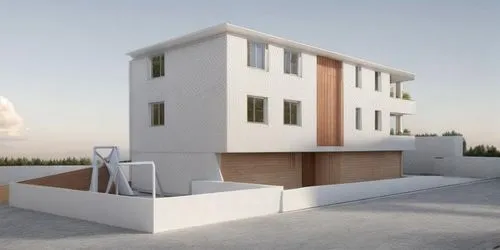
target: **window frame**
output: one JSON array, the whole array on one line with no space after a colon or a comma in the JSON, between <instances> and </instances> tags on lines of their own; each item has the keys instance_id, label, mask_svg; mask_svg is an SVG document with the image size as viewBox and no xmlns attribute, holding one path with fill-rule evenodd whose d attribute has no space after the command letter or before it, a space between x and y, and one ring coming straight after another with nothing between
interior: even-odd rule
<instances>
[{"instance_id":1,"label":"window frame","mask_svg":"<svg viewBox=\"0 0 500 250\"><path fill-rule=\"evenodd\" d=\"M380 110L375 110L375 120L374 118L375 123L375 127L374 127L376 131L382 131L382 111Z\"/></svg>"},{"instance_id":2,"label":"window frame","mask_svg":"<svg viewBox=\"0 0 500 250\"><path fill-rule=\"evenodd\" d=\"M355 66L355 87L358 88L362 88L362 67L360 66Z\"/></svg>"},{"instance_id":3,"label":"window frame","mask_svg":"<svg viewBox=\"0 0 500 250\"><path fill-rule=\"evenodd\" d=\"M362 129L362 109L360 107L356 107L355 112L355 126L356 130L357 130L361 131Z\"/></svg>"},{"instance_id":4,"label":"window frame","mask_svg":"<svg viewBox=\"0 0 500 250\"><path fill-rule=\"evenodd\" d=\"M301 101L286 99L283 102L283 123L284 125L297 126L301 126ZM292 105L295 104L296 106L296 116L295 114L296 119L296 123L292 123ZM286 108L287 104L289 107L289 123L287 123L286 118Z\"/></svg>"},{"instance_id":5,"label":"window frame","mask_svg":"<svg viewBox=\"0 0 500 250\"><path fill-rule=\"evenodd\" d=\"M247 119L246 119L248 123L263 124L267 124L267 118L268 110L267 112L268 106L268 102L267 97L259 96L247 95L247 110L246 108L247 114ZM254 100L262 100L263 102L263 113L262 118L263 116L262 122L260 121L256 121L256 114L255 109L256 101ZM250 107L248 105L249 99L253 99L252 104L252 119L248 119L250 118L248 114L249 113L249 109Z\"/></svg>"},{"instance_id":6,"label":"window frame","mask_svg":"<svg viewBox=\"0 0 500 250\"><path fill-rule=\"evenodd\" d=\"M284 58L283 70L284 74L290 75L294 75L300 77L302 76L302 53L291 49L285 48L283 51L283 60ZM293 74L292 59L294 53L297 57L297 72ZM288 67L288 71L290 72L287 72L287 65ZM288 57L286 56L289 55ZM288 61L288 66L287 64Z\"/></svg>"},{"instance_id":7,"label":"window frame","mask_svg":"<svg viewBox=\"0 0 500 250\"><path fill-rule=\"evenodd\" d=\"M253 40L247 40L247 67L264 70L264 71L268 71L268 64L269 44L264 42L261 42ZM263 63L262 67L258 67L257 58L254 58L254 63L256 65L252 65L252 59L251 61L252 55L255 57L256 54L251 52L255 52L256 47L253 45L263 45L263 53L262 57Z\"/></svg>"},{"instance_id":8,"label":"window frame","mask_svg":"<svg viewBox=\"0 0 500 250\"><path fill-rule=\"evenodd\" d=\"M160 78L165 76L165 53L161 53L163 54L158 54L150 56L149 59L149 69L150 67L149 74L149 78L151 79L155 79ZM154 71L154 61L158 56L160 59L160 71L158 76L155 76Z\"/></svg>"},{"instance_id":9,"label":"window frame","mask_svg":"<svg viewBox=\"0 0 500 250\"><path fill-rule=\"evenodd\" d=\"M160 127L165 126L165 102L163 101L159 101L155 102L150 102L148 106L149 106L149 121L150 119L149 126L152 127ZM155 109L155 105L160 105L156 111ZM156 119L155 115L159 115L158 119L157 117ZM154 121L157 120L157 122Z\"/></svg>"}]
</instances>

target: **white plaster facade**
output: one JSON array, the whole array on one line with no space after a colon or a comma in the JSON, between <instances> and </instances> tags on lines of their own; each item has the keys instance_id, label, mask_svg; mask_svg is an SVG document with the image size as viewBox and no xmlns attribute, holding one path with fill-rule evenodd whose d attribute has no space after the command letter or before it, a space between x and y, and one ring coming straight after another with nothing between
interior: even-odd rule
<instances>
[{"instance_id":1,"label":"white plaster facade","mask_svg":"<svg viewBox=\"0 0 500 250\"><path fill-rule=\"evenodd\" d=\"M166 192L179 193L189 193L189 180L204 179L217 180L221 179L217 161L218 153L229 152L289 152L414 150L414 138L410 136L390 136L390 113L396 113L400 115L415 114L415 102L390 98L390 82L412 81L414 77L411 73L291 41L229 24L222 24L131 52L130 71L130 147L132 160L155 160L166 186L171 185ZM316 56L326 56L343 62L344 130L344 146L317 146L317 100L317 67ZM247 95L267 97L267 120L265 124L248 123L246 117ZM268 43L267 70L247 66L247 40ZM301 54L301 69L300 76L284 74L284 48L295 50ZM285 125L283 121L283 103L284 99L300 101L300 125ZM149 102L165 101L165 125L160 127L150 127ZM149 57L160 54L165 54L165 77L149 79L150 65ZM147 177L132 169L132 182L147 189L146 181ZM362 66L362 88L355 87L355 65ZM355 108L362 108L362 131L355 128ZM382 112L382 127L380 131L374 129L375 109ZM381 91L375 91L375 71L381 72ZM162 175L161 171L166 168L171 169Z\"/></svg>"}]
</instances>

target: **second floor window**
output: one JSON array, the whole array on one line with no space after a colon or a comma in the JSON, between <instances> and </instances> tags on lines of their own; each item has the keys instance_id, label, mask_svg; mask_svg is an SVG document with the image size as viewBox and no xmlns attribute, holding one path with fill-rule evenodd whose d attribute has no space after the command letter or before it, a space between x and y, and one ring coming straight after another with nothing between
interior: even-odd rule
<instances>
[{"instance_id":1,"label":"second floor window","mask_svg":"<svg viewBox=\"0 0 500 250\"><path fill-rule=\"evenodd\" d=\"M288 51L290 50L285 50L284 53L284 72L288 74L300 75L299 70L300 54L296 52Z\"/></svg>"},{"instance_id":2,"label":"second floor window","mask_svg":"<svg viewBox=\"0 0 500 250\"><path fill-rule=\"evenodd\" d=\"M361 80L362 80L361 75L361 68L360 66L356 66L355 71L355 87L360 88L361 88L362 85Z\"/></svg>"},{"instance_id":3,"label":"second floor window","mask_svg":"<svg viewBox=\"0 0 500 250\"><path fill-rule=\"evenodd\" d=\"M268 45L264 43L260 43L249 41L247 43L247 64L248 66L262 69L266 69L266 57Z\"/></svg>"},{"instance_id":4,"label":"second floor window","mask_svg":"<svg viewBox=\"0 0 500 250\"><path fill-rule=\"evenodd\" d=\"M155 78L164 76L165 74L165 58L164 54L162 55L160 55L151 57L151 78Z\"/></svg>"},{"instance_id":5,"label":"second floor window","mask_svg":"<svg viewBox=\"0 0 500 250\"><path fill-rule=\"evenodd\" d=\"M375 90L377 91L381 91L381 73L379 72L375 72Z\"/></svg>"},{"instance_id":6,"label":"second floor window","mask_svg":"<svg viewBox=\"0 0 500 250\"><path fill-rule=\"evenodd\" d=\"M161 126L165 125L165 115L164 102L154 102L156 103L151 103L149 104L150 112L150 126Z\"/></svg>"},{"instance_id":7,"label":"second floor window","mask_svg":"<svg viewBox=\"0 0 500 250\"><path fill-rule=\"evenodd\" d=\"M284 103L284 124L291 125L300 125L300 102L296 101L289 101L285 100Z\"/></svg>"},{"instance_id":8,"label":"second floor window","mask_svg":"<svg viewBox=\"0 0 500 250\"><path fill-rule=\"evenodd\" d=\"M265 123L266 109L266 98L262 97L258 97L248 96L247 99L247 121L250 122L261 123Z\"/></svg>"}]
</instances>

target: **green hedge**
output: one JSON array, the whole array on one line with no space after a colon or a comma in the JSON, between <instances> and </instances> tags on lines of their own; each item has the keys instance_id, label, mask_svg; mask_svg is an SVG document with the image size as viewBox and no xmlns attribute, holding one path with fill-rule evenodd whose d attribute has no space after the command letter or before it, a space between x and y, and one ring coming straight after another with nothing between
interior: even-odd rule
<instances>
[{"instance_id":1,"label":"green hedge","mask_svg":"<svg viewBox=\"0 0 500 250\"><path fill-rule=\"evenodd\" d=\"M7 157L0 157L0 166L42 166L65 165L91 165L91 159L86 157L80 158L70 157L58 159L49 159L31 158L21 157L17 158Z\"/></svg>"}]
</instances>

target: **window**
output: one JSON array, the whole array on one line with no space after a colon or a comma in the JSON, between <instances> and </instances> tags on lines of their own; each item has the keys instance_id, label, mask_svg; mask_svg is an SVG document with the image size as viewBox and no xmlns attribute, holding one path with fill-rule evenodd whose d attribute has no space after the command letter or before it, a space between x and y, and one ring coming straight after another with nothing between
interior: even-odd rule
<instances>
[{"instance_id":1,"label":"window","mask_svg":"<svg viewBox=\"0 0 500 250\"><path fill-rule=\"evenodd\" d=\"M262 97L254 97L248 96L247 99L247 121L250 122L261 123L265 123L266 109L266 98Z\"/></svg>"},{"instance_id":2,"label":"window","mask_svg":"<svg viewBox=\"0 0 500 250\"><path fill-rule=\"evenodd\" d=\"M299 70L300 54L296 52L288 51L290 50L285 50L284 53L284 73L289 74L299 75Z\"/></svg>"},{"instance_id":3,"label":"window","mask_svg":"<svg viewBox=\"0 0 500 250\"><path fill-rule=\"evenodd\" d=\"M356 124L355 125L357 130L362 130L362 117L361 108L356 108L355 118L356 120L355 119Z\"/></svg>"},{"instance_id":4,"label":"window","mask_svg":"<svg viewBox=\"0 0 500 250\"><path fill-rule=\"evenodd\" d=\"M378 131L382 130L382 126L381 122L382 118L381 115L381 111L377 110L375 112L375 130L380 130Z\"/></svg>"},{"instance_id":5,"label":"window","mask_svg":"<svg viewBox=\"0 0 500 250\"><path fill-rule=\"evenodd\" d=\"M357 88L361 88L362 84L361 83L361 71L362 73L361 68L360 66L356 66L355 79L355 85Z\"/></svg>"},{"instance_id":6,"label":"window","mask_svg":"<svg viewBox=\"0 0 500 250\"><path fill-rule=\"evenodd\" d=\"M300 102L296 101L289 101L285 100L284 103L284 124L293 125L300 125Z\"/></svg>"},{"instance_id":7,"label":"window","mask_svg":"<svg viewBox=\"0 0 500 250\"><path fill-rule=\"evenodd\" d=\"M247 64L248 66L262 69L266 69L266 58L267 53L268 45L264 43L260 43L248 41L247 44Z\"/></svg>"},{"instance_id":8,"label":"window","mask_svg":"<svg viewBox=\"0 0 500 250\"><path fill-rule=\"evenodd\" d=\"M375 90L377 91L381 91L381 73L379 72L375 72Z\"/></svg>"},{"instance_id":9,"label":"window","mask_svg":"<svg viewBox=\"0 0 500 250\"><path fill-rule=\"evenodd\" d=\"M165 59L164 55L159 55L151 58L151 78L155 78L164 76L165 75L165 71L164 60Z\"/></svg>"},{"instance_id":10,"label":"window","mask_svg":"<svg viewBox=\"0 0 500 250\"><path fill-rule=\"evenodd\" d=\"M149 104L150 108L150 114L151 126L163 126L165 123L165 117L164 102L154 102L156 103L151 103Z\"/></svg>"}]
</instances>

